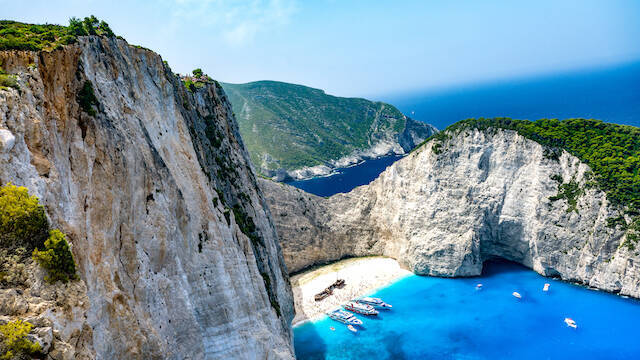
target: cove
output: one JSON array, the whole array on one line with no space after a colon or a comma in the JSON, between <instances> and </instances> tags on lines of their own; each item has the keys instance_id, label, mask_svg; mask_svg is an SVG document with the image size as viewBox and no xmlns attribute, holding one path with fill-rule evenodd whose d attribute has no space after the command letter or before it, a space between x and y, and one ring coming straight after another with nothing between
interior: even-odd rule
<instances>
[{"instance_id":1,"label":"cove","mask_svg":"<svg viewBox=\"0 0 640 360\"><path fill-rule=\"evenodd\" d=\"M357 334L350 333L345 326L324 317L314 322L308 322L294 328L294 341L296 354L299 359L565 359L640 359L640 343L637 336L637 328L640 317L640 301L633 300L544 277L517 264L503 261L486 262L481 277L458 279L410 276L374 293L395 307L390 311L382 311L377 318L358 315L365 323ZM577 321L578 329L569 328L563 321L567 316ZM541 291L545 283L551 283L548 293ZM519 300L510 294L517 290L523 297ZM483 290L475 290L476 283L483 283Z\"/></svg>"},{"instance_id":2,"label":"cove","mask_svg":"<svg viewBox=\"0 0 640 360\"><path fill-rule=\"evenodd\" d=\"M368 184L376 178L389 166L404 156L399 155L392 155L374 159L366 160L359 164L350 167L337 169L336 174L328 176L296 181L287 182L287 184L294 186L309 193L319 196L330 196L339 193L346 193L359 186Z\"/></svg>"}]
</instances>

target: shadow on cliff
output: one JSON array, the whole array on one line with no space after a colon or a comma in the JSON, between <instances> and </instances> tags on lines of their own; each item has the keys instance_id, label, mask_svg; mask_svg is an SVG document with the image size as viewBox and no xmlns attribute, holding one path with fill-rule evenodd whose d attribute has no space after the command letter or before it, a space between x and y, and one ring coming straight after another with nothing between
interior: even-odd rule
<instances>
[{"instance_id":1,"label":"shadow on cliff","mask_svg":"<svg viewBox=\"0 0 640 360\"><path fill-rule=\"evenodd\" d=\"M297 359L320 360L325 360L327 353L327 346L312 322L308 322L304 324L294 328L294 346L296 357Z\"/></svg>"}]
</instances>

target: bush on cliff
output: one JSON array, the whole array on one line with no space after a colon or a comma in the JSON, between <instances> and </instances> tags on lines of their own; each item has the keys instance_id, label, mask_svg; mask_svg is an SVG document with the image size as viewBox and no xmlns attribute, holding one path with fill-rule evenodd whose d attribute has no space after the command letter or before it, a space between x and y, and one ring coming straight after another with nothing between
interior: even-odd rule
<instances>
[{"instance_id":1,"label":"bush on cliff","mask_svg":"<svg viewBox=\"0 0 640 360\"><path fill-rule=\"evenodd\" d=\"M98 19L93 15L82 20L75 18L71 18L67 27L59 25L43 24L45 25L28 24L12 21L4 20L0 21L0 50L24 50L37 51L44 50L48 51L56 49L68 44L75 42L78 36L94 35L112 37L115 35L107 23Z\"/></svg>"},{"instance_id":2,"label":"bush on cliff","mask_svg":"<svg viewBox=\"0 0 640 360\"><path fill-rule=\"evenodd\" d=\"M65 283L69 281L77 278L75 263L68 243L65 235L60 231L55 229L50 232L50 236L45 242L45 250L41 251L36 248L33 252L33 258L44 268L48 271L48 275L44 279L52 284L59 280Z\"/></svg>"},{"instance_id":3,"label":"bush on cliff","mask_svg":"<svg viewBox=\"0 0 640 360\"><path fill-rule=\"evenodd\" d=\"M48 228L48 223L43 206L39 204L39 199L35 196L30 196L26 187L19 187L10 183L0 188L0 246L9 249L15 249L19 247L24 247L30 250L42 245L47 236Z\"/></svg>"},{"instance_id":4,"label":"bush on cliff","mask_svg":"<svg viewBox=\"0 0 640 360\"><path fill-rule=\"evenodd\" d=\"M31 342L27 337L32 328L32 324L18 319L4 325L0 325L0 359L4 360L15 359L28 359L41 353L41 348L39 344Z\"/></svg>"}]
</instances>

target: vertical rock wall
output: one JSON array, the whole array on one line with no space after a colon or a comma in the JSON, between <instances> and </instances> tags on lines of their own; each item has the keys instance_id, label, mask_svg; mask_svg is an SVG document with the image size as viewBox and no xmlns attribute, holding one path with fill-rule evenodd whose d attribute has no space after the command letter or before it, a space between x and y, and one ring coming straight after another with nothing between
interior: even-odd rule
<instances>
[{"instance_id":1,"label":"vertical rock wall","mask_svg":"<svg viewBox=\"0 0 640 360\"><path fill-rule=\"evenodd\" d=\"M26 186L42 200L53 225L68 234L89 303L85 308L56 316L73 317L73 321L58 320L59 332L77 321L91 330L90 342L80 345L97 358L293 358L290 324L293 314L291 292L276 233L252 171L226 96L216 83L190 94L156 53L130 46L122 40L83 36L78 43L50 53L0 52L4 70L18 75L21 90L0 91L0 128L14 139L12 146L4 146L0 154L0 181ZM97 100L93 116L79 106L79 91L90 81Z\"/></svg>"}]
</instances>

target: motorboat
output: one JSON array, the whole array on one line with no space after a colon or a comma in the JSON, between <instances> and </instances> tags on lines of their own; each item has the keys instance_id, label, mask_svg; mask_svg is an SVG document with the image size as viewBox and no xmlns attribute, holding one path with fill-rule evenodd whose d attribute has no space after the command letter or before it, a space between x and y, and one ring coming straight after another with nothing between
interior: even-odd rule
<instances>
[{"instance_id":1,"label":"motorboat","mask_svg":"<svg viewBox=\"0 0 640 360\"><path fill-rule=\"evenodd\" d=\"M483 285L482 283L478 283L476 286L476 287L477 290L481 290L483 286Z\"/></svg>"},{"instance_id":2,"label":"motorboat","mask_svg":"<svg viewBox=\"0 0 640 360\"><path fill-rule=\"evenodd\" d=\"M392 305L386 303L379 298L365 297L355 300L357 302L361 304L371 305L371 306L379 308L392 308Z\"/></svg>"},{"instance_id":3,"label":"motorboat","mask_svg":"<svg viewBox=\"0 0 640 360\"><path fill-rule=\"evenodd\" d=\"M351 331L355 333L357 333L358 330L352 325L348 325L347 328Z\"/></svg>"},{"instance_id":4,"label":"motorboat","mask_svg":"<svg viewBox=\"0 0 640 360\"><path fill-rule=\"evenodd\" d=\"M365 315L378 315L378 311L374 309L374 307L370 305L353 301L352 301L342 306L346 309L353 312Z\"/></svg>"},{"instance_id":5,"label":"motorboat","mask_svg":"<svg viewBox=\"0 0 640 360\"><path fill-rule=\"evenodd\" d=\"M575 329L577 329L577 325L575 321L573 319L569 318L565 318L564 321L567 325L567 326L571 327Z\"/></svg>"},{"instance_id":6,"label":"motorboat","mask_svg":"<svg viewBox=\"0 0 640 360\"><path fill-rule=\"evenodd\" d=\"M348 325L361 325L362 323L363 322L350 312L339 309L337 309L326 314L332 319Z\"/></svg>"},{"instance_id":7,"label":"motorboat","mask_svg":"<svg viewBox=\"0 0 640 360\"><path fill-rule=\"evenodd\" d=\"M549 289L550 285L549 283L545 283L543 289L543 291L547 292Z\"/></svg>"},{"instance_id":8,"label":"motorboat","mask_svg":"<svg viewBox=\"0 0 640 360\"><path fill-rule=\"evenodd\" d=\"M511 294L515 297L519 299L523 298L521 297L523 296L519 293L514 291L514 292Z\"/></svg>"}]
</instances>

